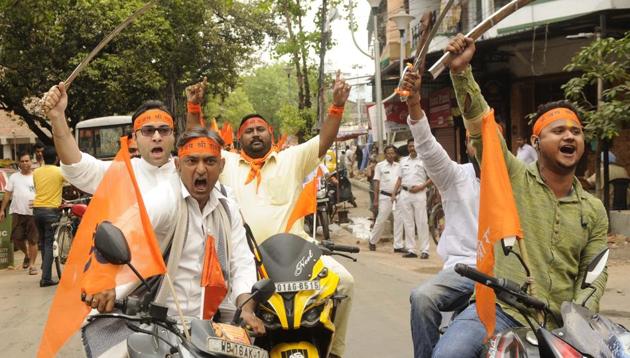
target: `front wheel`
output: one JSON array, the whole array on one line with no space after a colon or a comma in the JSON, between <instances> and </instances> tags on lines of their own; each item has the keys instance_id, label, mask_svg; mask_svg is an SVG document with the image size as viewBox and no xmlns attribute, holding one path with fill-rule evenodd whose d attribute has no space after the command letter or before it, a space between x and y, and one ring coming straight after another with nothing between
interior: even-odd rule
<instances>
[{"instance_id":1,"label":"front wheel","mask_svg":"<svg viewBox=\"0 0 630 358\"><path fill-rule=\"evenodd\" d=\"M67 225L62 225L64 226L60 226L56 233L56 240L59 246L59 257L61 264L65 264L67 260L69 253L72 241L72 235L71 226Z\"/></svg>"}]
</instances>

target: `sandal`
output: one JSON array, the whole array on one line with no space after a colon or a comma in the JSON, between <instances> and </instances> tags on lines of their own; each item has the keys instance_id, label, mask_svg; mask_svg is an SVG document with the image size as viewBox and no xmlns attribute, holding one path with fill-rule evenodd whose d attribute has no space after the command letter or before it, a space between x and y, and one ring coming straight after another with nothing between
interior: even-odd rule
<instances>
[{"instance_id":1,"label":"sandal","mask_svg":"<svg viewBox=\"0 0 630 358\"><path fill-rule=\"evenodd\" d=\"M30 264L30 260L29 260L28 256L25 256L23 262L23 266L22 264L23 269L25 269L29 268Z\"/></svg>"},{"instance_id":2,"label":"sandal","mask_svg":"<svg viewBox=\"0 0 630 358\"><path fill-rule=\"evenodd\" d=\"M29 269L29 275L37 275L39 273L37 268L33 266L32 265Z\"/></svg>"}]
</instances>

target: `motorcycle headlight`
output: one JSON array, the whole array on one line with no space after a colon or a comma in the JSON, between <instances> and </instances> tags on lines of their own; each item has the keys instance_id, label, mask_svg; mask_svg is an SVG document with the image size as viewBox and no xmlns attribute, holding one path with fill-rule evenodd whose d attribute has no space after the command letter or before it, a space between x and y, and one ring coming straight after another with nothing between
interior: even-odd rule
<instances>
[{"instance_id":1,"label":"motorcycle headlight","mask_svg":"<svg viewBox=\"0 0 630 358\"><path fill-rule=\"evenodd\" d=\"M261 315L261 317L264 322L269 324L274 323L275 319L276 321L276 317L273 313L267 312L262 312Z\"/></svg>"},{"instance_id":2,"label":"motorcycle headlight","mask_svg":"<svg viewBox=\"0 0 630 358\"><path fill-rule=\"evenodd\" d=\"M321 305L315 306L313 307L306 312L305 313L302 319L302 325L306 326L310 326L315 325L318 321L319 323L319 318L321 314L322 309L324 305L320 304Z\"/></svg>"}]
</instances>

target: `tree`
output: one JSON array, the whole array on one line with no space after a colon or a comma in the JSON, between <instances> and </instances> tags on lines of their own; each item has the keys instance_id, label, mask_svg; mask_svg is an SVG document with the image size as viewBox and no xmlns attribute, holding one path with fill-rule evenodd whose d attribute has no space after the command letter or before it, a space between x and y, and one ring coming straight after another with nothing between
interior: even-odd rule
<instances>
[{"instance_id":1,"label":"tree","mask_svg":"<svg viewBox=\"0 0 630 358\"><path fill-rule=\"evenodd\" d=\"M183 112L182 99L185 86L207 75L210 85L209 93L226 94L234 87L243 68L251 65L251 56L269 36L274 40L279 33L266 0L254 1L245 4L238 2L191 0L161 0L157 6L138 19L113 40L74 81L69 91L70 101L67 111L71 126L86 118L118 113L129 113L146 100L153 98L163 99L174 112ZM45 143L51 144L51 139L41 128L51 129L49 125L35 109L34 102L52 85L65 78L99 41L132 12L144 4L144 0L58 0L54 2L30 0L3 2L0 15L0 109L12 111L21 116L32 131Z\"/></svg>"},{"instance_id":2,"label":"tree","mask_svg":"<svg viewBox=\"0 0 630 358\"><path fill-rule=\"evenodd\" d=\"M206 118L215 118L220 122L226 121L232 124L233 128L238 128L241 119L246 115L255 113L254 108L242 87L238 87L233 91L224 99L220 96L216 96L210 97L206 107Z\"/></svg>"},{"instance_id":3,"label":"tree","mask_svg":"<svg viewBox=\"0 0 630 358\"><path fill-rule=\"evenodd\" d=\"M597 140L596 170L597 184L600 183L599 161L602 150L607 154L609 142L617 135L622 128L630 123L630 32L627 32L622 39L606 38L596 40L573 57L570 63L564 69L568 71L578 71L582 74L568 81L563 87L566 97L574 102L579 110L585 123L586 134L588 138ZM597 103L592 103L588 100L585 92L589 87L598 85L603 87ZM608 193L608 156L604 154L604 204L608 208L609 198ZM595 188L601 188L599 184Z\"/></svg>"}]
</instances>

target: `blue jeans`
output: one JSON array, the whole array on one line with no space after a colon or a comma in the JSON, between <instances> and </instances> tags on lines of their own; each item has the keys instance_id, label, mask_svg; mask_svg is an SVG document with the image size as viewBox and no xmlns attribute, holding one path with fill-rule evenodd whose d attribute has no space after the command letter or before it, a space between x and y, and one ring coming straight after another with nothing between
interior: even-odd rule
<instances>
[{"instance_id":1,"label":"blue jeans","mask_svg":"<svg viewBox=\"0 0 630 358\"><path fill-rule=\"evenodd\" d=\"M441 271L429 280L412 290L410 298L411 308L411 327L415 358L431 357L432 352L440 337L439 329L442 319L441 311L447 312L455 310L466 305L474 289L474 281L459 275L451 267Z\"/></svg>"},{"instance_id":2,"label":"blue jeans","mask_svg":"<svg viewBox=\"0 0 630 358\"><path fill-rule=\"evenodd\" d=\"M476 305L472 304L459 314L449 327L436 346L433 353L433 357L443 357L474 358L478 357L483 348L486 335L486 331L484 326L480 321L476 311ZM494 334L515 327L523 326L505 313L499 306L496 306L496 324Z\"/></svg>"},{"instance_id":3,"label":"blue jeans","mask_svg":"<svg viewBox=\"0 0 630 358\"><path fill-rule=\"evenodd\" d=\"M40 238L39 244L42 255L42 272L41 281L51 281L51 275L53 259L53 251L54 231L52 224L57 223L60 218L60 210L56 208L41 208L35 207L33 210L36 225L39 232Z\"/></svg>"}]
</instances>

